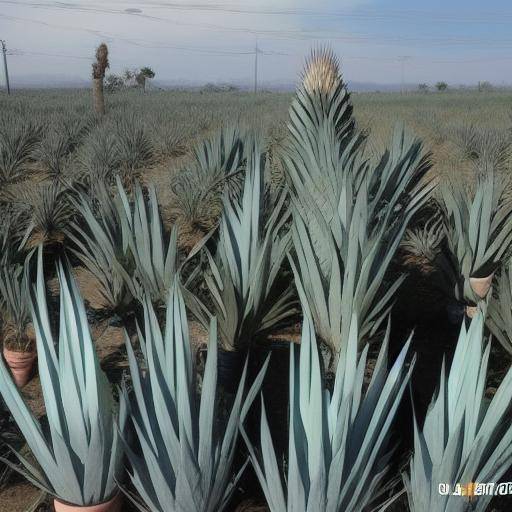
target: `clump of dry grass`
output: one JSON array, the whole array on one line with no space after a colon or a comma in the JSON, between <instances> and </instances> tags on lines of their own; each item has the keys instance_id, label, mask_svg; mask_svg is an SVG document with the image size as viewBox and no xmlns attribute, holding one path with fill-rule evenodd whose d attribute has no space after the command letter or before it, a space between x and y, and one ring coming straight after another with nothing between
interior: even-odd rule
<instances>
[{"instance_id":1,"label":"clump of dry grass","mask_svg":"<svg viewBox=\"0 0 512 512\"><path fill-rule=\"evenodd\" d=\"M334 91L342 81L340 69L339 61L333 50L327 47L320 47L322 48L313 49L310 55L307 59L302 75L302 83L305 90L310 94L318 93L326 95Z\"/></svg>"}]
</instances>

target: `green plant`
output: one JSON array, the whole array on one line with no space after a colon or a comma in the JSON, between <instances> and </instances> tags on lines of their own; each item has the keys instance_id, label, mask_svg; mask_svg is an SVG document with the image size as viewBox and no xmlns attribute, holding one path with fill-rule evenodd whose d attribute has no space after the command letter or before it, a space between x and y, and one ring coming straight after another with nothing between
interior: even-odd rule
<instances>
[{"instance_id":1,"label":"green plant","mask_svg":"<svg viewBox=\"0 0 512 512\"><path fill-rule=\"evenodd\" d=\"M434 262L438 254L445 235L442 216L434 216L429 219L421 226L407 230L401 243L401 247L405 254L404 261L406 264L419 265L430 268Z\"/></svg>"},{"instance_id":2,"label":"green plant","mask_svg":"<svg viewBox=\"0 0 512 512\"><path fill-rule=\"evenodd\" d=\"M177 173L171 184L175 197L175 209L178 217L183 217L183 222L194 228L198 228L206 232L215 226L222 211L223 202L222 197L227 184L239 183L247 156L247 149L250 145L250 138L235 125L227 125L218 130L214 135L197 145L194 149L194 162L189 168Z\"/></svg>"},{"instance_id":3,"label":"green plant","mask_svg":"<svg viewBox=\"0 0 512 512\"><path fill-rule=\"evenodd\" d=\"M216 405L217 379L217 321L212 320L209 332L208 355L203 380L200 400L196 400L195 383L185 307L177 278L169 293L165 334L161 332L158 320L149 300L144 301L145 337L140 333L140 340L144 358L144 366L139 366L129 340L126 343L133 385L133 394L131 398L126 387L122 389L121 399L126 406L135 429L140 448L139 454L127 446L127 452L132 468L131 480L146 506L153 511L186 510L197 512L219 512L224 510L246 465L233 476L232 469L235 446L237 441L239 418L243 402L247 364L244 371L232 406L225 419ZM247 394L248 401L258 392L265 370L265 365ZM144 511L142 504L138 503L137 509Z\"/></svg>"},{"instance_id":4,"label":"green plant","mask_svg":"<svg viewBox=\"0 0 512 512\"><path fill-rule=\"evenodd\" d=\"M512 356L512 257L505 266L503 265L497 280L493 296L490 300L487 312L486 322L493 335L494 335L508 353Z\"/></svg>"},{"instance_id":5,"label":"green plant","mask_svg":"<svg viewBox=\"0 0 512 512\"><path fill-rule=\"evenodd\" d=\"M385 282L385 275L410 220L427 201L434 186L433 181L424 177L431 166L420 142L399 129L395 130L390 151L385 152L375 166L368 162L363 150L364 136L355 129L348 93L340 75L335 81L332 74L339 73L336 61L327 67L324 61L334 57L322 52L314 80L306 80L315 64L315 55L307 66L303 83L299 88L290 108L289 139L283 158L294 207L294 216L292 261L296 280L303 284L318 334L337 358L343 340L347 340L350 322L354 312L360 323L358 333L363 338L376 332L391 307L393 296L405 276L401 276L389 284Z\"/></svg>"},{"instance_id":6,"label":"green plant","mask_svg":"<svg viewBox=\"0 0 512 512\"><path fill-rule=\"evenodd\" d=\"M470 501L454 494L455 484L466 485L470 483L492 482L496 484L512 464L512 428L508 420L512 395L512 370L509 370L492 398L487 398L485 393L490 343L483 347L483 333L484 315L480 310L467 330L463 322L450 370L446 371L443 362L438 393L429 408L422 430L414 420L414 453L404 479L411 511L416 512L438 511L443 512L486 511L493 495L474 495ZM450 485L450 492L446 494L439 493L439 485L444 483Z\"/></svg>"},{"instance_id":7,"label":"green plant","mask_svg":"<svg viewBox=\"0 0 512 512\"><path fill-rule=\"evenodd\" d=\"M135 288L132 282L134 263L129 248L129 238L123 227L123 216L125 212L119 194L113 199L104 183L99 182L95 187L96 193L94 197L89 197L82 193L76 205L81 222L72 222L66 236L75 244L70 250L97 280L104 307L122 318L130 309L133 298L131 291ZM128 280L131 284L127 285Z\"/></svg>"},{"instance_id":8,"label":"green plant","mask_svg":"<svg viewBox=\"0 0 512 512\"><path fill-rule=\"evenodd\" d=\"M58 182L42 182L32 184L21 192L19 196L14 199L20 210L20 223L22 239L19 248L30 249L42 244L49 246L56 246L62 244L64 240L65 232L75 213L71 199L74 191Z\"/></svg>"},{"instance_id":9,"label":"green plant","mask_svg":"<svg viewBox=\"0 0 512 512\"><path fill-rule=\"evenodd\" d=\"M213 314L218 320L222 347L229 352L247 346L257 337L264 335L295 313L292 289L288 286L279 286L279 275L290 244L290 235L282 230L289 217L285 203L286 191L281 192L275 202L270 202L270 197L265 195L264 174L265 163L258 145L254 142L248 160L242 194L225 194L224 209L220 222L220 232L215 257L206 250L209 266L205 279L213 301ZM199 300L192 300L191 307L204 326L209 325L211 314ZM265 211L271 211L270 215L265 219Z\"/></svg>"},{"instance_id":10,"label":"green plant","mask_svg":"<svg viewBox=\"0 0 512 512\"><path fill-rule=\"evenodd\" d=\"M120 408L118 428L110 385L100 368L87 322L86 312L76 284L67 265L58 264L58 275L61 288L60 309L60 332L57 353L50 327L43 273L42 250L39 250L37 280L37 285L32 294L33 321L36 335L40 377L49 428L44 429L23 400L4 363L0 361L0 392L24 436L40 468L36 467L17 452L23 469L15 467L34 484L50 494L70 503L78 505L92 505L105 501L117 492L116 479L121 477L121 466L122 452L117 429L124 426L124 409Z\"/></svg>"},{"instance_id":11,"label":"green plant","mask_svg":"<svg viewBox=\"0 0 512 512\"><path fill-rule=\"evenodd\" d=\"M255 448L243 426L243 421L251 404L247 401L242 412L242 434L247 444L256 473L271 512L302 511L329 512L362 511L381 494L390 461L389 440L392 422L411 375L413 364L408 365L406 361L410 340L405 345L389 372L387 368L388 360L389 326L368 387L364 382L368 351L368 346L358 355L357 318L353 317L348 339L343 343L344 351L337 368L333 391L327 391L322 380L321 368L312 319L308 310L306 297L299 286L304 315L299 360L293 343L290 349L290 372L289 383L290 411L287 474L281 477L262 397L261 425L259 451Z\"/></svg>"},{"instance_id":12,"label":"green plant","mask_svg":"<svg viewBox=\"0 0 512 512\"><path fill-rule=\"evenodd\" d=\"M2 328L3 344L13 350L24 351L28 349L33 341L29 335L28 329L31 322L30 307L28 297L29 289L28 291L27 276L24 267L20 265L7 265L5 266L0 266L0 317Z\"/></svg>"},{"instance_id":13,"label":"green plant","mask_svg":"<svg viewBox=\"0 0 512 512\"><path fill-rule=\"evenodd\" d=\"M177 270L177 227L172 228L169 236L164 236L163 227L155 188L153 184L148 189L149 197L147 201L139 183L135 182L134 199L132 205L118 176L117 181L117 188L123 240L124 245L129 248L135 264L133 277L119 267L125 276L125 281L132 295L142 300L144 294L149 294L153 303L165 304L172 283Z\"/></svg>"},{"instance_id":14,"label":"green plant","mask_svg":"<svg viewBox=\"0 0 512 512\"><path fill-rule=\"evenodd\" d=\"M20 179L27 170L27 165L31 159L41 136L41 128L27 120L21 119L17 117L5 116L0 124L0 183L9 183Z\"/></svg>"},{"instance_id":15,"label":"green plant","mask_svg":"<svg viewBox=\"0 0 512 512\"><path fill-rule=\"evenodd\" d=\"M115 147L119 169L125 179L131 180L136 173L145 165L149 164L153 158L153 150L150 138L149 138L143 125L138 122L136 117L132 115L133 116L123 117L117 120L114 128L115 138Z\"/></svg>"},{"instance_id":16,"label":"green plant","mask_svg":"<svg viewBox=\"0 0 512 512\"><path fill-rule=\"evenodd\" d=\"M473 290L471 279L491 276L497 269L512 240L512 201L506 198L505 182L490 169L478 176L474 195L469 193L461 182L453 182L442 187L442 194L445 213L446 244L441 252L439 261L446 278L448 290L457 300L476 304L483 299Z\"/></svg>"}]
</instances>

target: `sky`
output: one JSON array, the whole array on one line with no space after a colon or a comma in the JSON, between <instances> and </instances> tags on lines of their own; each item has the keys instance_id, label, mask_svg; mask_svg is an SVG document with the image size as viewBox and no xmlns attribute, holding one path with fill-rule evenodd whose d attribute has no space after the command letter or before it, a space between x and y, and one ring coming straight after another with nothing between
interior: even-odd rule
<instances>
[{"instance_id":1,"label":"sky","mask_svg":"<svg viewBox=\"0 0 512 512\"><path fill-rule=\"evenodd\" d=\"M256 44L258 49L258 81L263 85L294 84L299 74L305 57L313 46L330 45L340 57L344 76L350 82L385 84L405 84L432 83L442 80L454 85L471 84L486 80L499 85L512 83L512 6L508 0L479 1L475 0L431 0L427 2L411 0L229 0L67 0L0 0L0 39L6 40L9 72L13 84L27 80L88 80L95 46L106 41L110 52L111 72L119 73L128 68L152 67L161 82L203 84L208 82L246 84L253 83Z\"/></svg>"}]
</instances>

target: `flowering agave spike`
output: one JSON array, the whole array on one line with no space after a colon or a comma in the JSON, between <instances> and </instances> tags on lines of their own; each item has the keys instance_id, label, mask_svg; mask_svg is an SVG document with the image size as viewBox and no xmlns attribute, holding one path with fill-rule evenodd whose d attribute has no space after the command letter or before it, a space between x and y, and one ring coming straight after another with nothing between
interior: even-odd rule
<instances>
[{"instance_id":1,"label":"flowering agave spike","mask_svg":"<svg viewBox=\"0 0 512 512\"><path fill-rule=\"evenodd\" d=\"M122 406L119 411L119 426L117 422L111 387L100 367L91 337L83 302L67 264L58 264L58 274L61 288L60 311L60 331L57 355L51 330L45 294L42 253L39 249L37 284L32 295L33 322L36 335L40 379L48 422L48 429L44 429L23 400L4 363L0 360L0 390L4 399L26 440L38 464L38 469L20 454L15 453L25 469L19 471L36 486L68 503L85 506L101 503L112 497L117 491L116 479L121 478L123 450L118 438L118 428L123 428L126 412Z\"/></svg>"},{"instance_id":2,"label":"flowering agave spike","mask_svg":"<svg viewBox=\"0 0 512 512\"><path fill-rule=\"evenodd\" d=\"M226 506L246 465L233 475L232 465L237 438L240 413L244 400L247 363L244 369L232 408L224 422L216 407L217 377L217 324L214 318L210 326L208 352L200 400L196 400L195 382L185 306L178 281L175 280L169 295L165 334L161 330L150 300L144 301L144 336L139 332L144 359L144 368L140 368L129 340L126 340L134 396L129 396L127 388L123 387L121 398L129 411L141 452L136 452L127 446L127 452L132 468L131 479L146 506L156 512L172 511L221 512ZM252 401L259 390L268 363L268 359L246 395L246 400ZM139 509L144 510L143 505L133 498Z\"/></svg>"},{"instance_id":3,"label":"flowering agave spike","mask_svg":"<svg viewBox=\"0 0 512 512\"><path fill-rule=\"evenodd\" d=\"M248 447L252 462L270 508L271 512L342 512L361 511L380 495L391 455L388 444L393 419L411 374L414 362L408 365L406 361L410 343L409 339L389 371L387 354L390 332L388 328L371 380L365 392L364 378L368 352L368 345L358 358L357 320L353 317L349 339L344 345L344 353L337 368L333 392L327 391L323 385L317 345L312 321L304 294L299 285L299 292L304 310L304 318L299 358L292 343L290 351L290 412L287 475L281 479L263 400L259 451L253 444L242 424L251 404L247 402L243 409L241 430Z\"/></svg>"},{"instance_id":4,"label":"flowering agave spike","mask_svg":"<svg viewBox=\"0 0 512 512\"><path fill-rule=\"evenodd\" d=\"M409 504L412 512L464 512L470 510L480 512L486 511L493 494L473 495L470 499L453 494L458 483L466 489L476 483L497 483L512 463L512 428L509 415L512 398L512 369L509 370L492 399L488 399L485 394L488 362L490 351L490 342L483 348L483 335L484 315L480 309L467 330L463 321L451 368L447 373L444 363L441 373L439 389L429 408L422 430L414 420L414 453L404 480L407 491ZM440 493L440 484L445 486Z\"/></svg>"},{"instance_id":5,"label":"flowering agave spike","mask_svg":"<svg viewBox=\"0 0 512 512\"><path fill-rule=\"evenodd\" d=\"M491 298L487 312L488 314L486 320L488 327L507 352L512 355L512 257L508 263L502 267L500 274L498 278L494 296Z\"/></svg>"}]
</instances>

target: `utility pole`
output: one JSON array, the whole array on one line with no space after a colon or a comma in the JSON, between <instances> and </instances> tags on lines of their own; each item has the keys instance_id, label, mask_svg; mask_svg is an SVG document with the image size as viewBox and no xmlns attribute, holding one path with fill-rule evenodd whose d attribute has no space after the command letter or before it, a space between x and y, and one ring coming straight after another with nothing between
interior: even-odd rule
<instances>
[{"instance_id":1,"label":"utility pole","mask_svg":"<svg viewBox=\"0 0 512 512\"><path fill-rule=\"evenodd\" d=\"M4 70L6 85L7 93L9 96L10 92L10 86L8 70L7 61L7 55L6 57L7 51L6 44L4 40L0 40L1 48L3 55Z\"/></svg>"},{"instance_id":2,"label":"utility pole","mask_svg":"<svg viewBox=\"0 0 512 512\"><path fill-rule=\"evenodd\" d=\"M412 58L409 56L400 56L399 55L398 60L401 64L401 94L403 95L405 92L405 65L406 61L410 60Z\"/></svg>"},{"instance_id":3,"label":"utility pole","mask_svg":"<svg viewBox=\"0 0 512 512\"><path fill-rule=\"evenodd\" d=\"M258 41L256 38L255 51L254 74L254 93L257 93L258 87L258 56L259 50L258 45Z\"/></svg>"}]
</instances>

